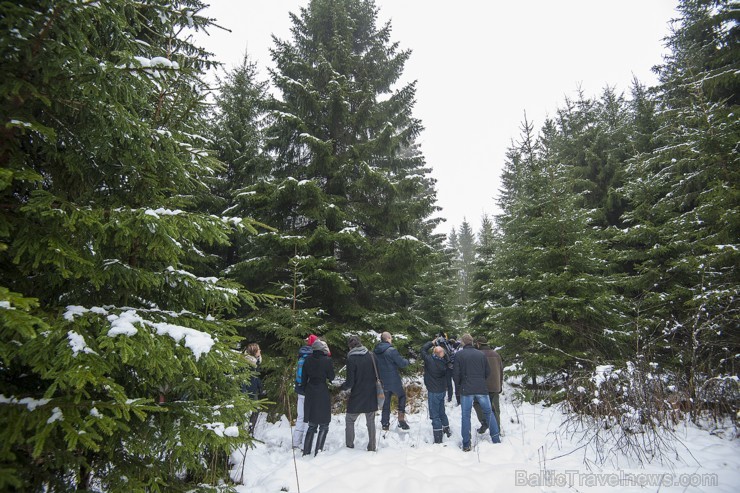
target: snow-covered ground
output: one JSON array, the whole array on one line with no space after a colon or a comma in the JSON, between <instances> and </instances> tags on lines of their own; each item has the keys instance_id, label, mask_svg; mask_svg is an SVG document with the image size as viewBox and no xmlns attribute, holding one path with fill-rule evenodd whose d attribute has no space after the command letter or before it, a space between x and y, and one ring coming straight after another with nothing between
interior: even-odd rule
<instances>
[{"instance_id":1,"label":"snow-covered ground","mask_svg":"<svg viewBox=\"0 0 740 493\"><path fill-rule=\"evenodd\" d=\"M376 421L380 438L377 452L366 452L367 434L363 416L356 421L355 449L346 448L344 441L344 415L335 415L331 423L324 451L315 456L304 456L290 446L292 429L286 417L272 425L261 416L255 434L262 443L244 453L244 448L231 455L236 464L231 474L238 482L243 476L243 484L237 491L246 493L301 492L305 493L328 492L376 493L385 492L421 493L444 492L596 492L600 493L665 492L740 492L740 440L723 439L691 424L682 424L677 427L673 463L650 463L642 467L625 457L617 455L601 467L593 462L593 452L565 434L560 426L564 417L556 407L512 403L511 388L506 388L501 398L503 433L501 444L493 445L489 436L475 433L478 423L472 412L473 449L470 453L461 451L461 408L453 402L446 407L453 435L441 445L432 443L432 429L425 405L416 413L407 413L408 433L397 429L393 418L390 431L384 434L380 429L379 412Z\"/></svg>"}]
</instances>

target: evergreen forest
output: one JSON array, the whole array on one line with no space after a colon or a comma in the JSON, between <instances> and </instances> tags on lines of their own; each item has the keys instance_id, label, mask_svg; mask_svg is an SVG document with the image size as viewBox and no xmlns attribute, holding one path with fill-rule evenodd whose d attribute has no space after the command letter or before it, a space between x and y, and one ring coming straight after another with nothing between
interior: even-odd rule
<instances>
[{"instance_id":1,"label":"evergreen forest","mask_svg":"<svg viewBox=\"0 0 740 493\"><path fill-rule=\"evenodd\" d=\"M499 351L509 374L522 376L521 398L567 404L572 413L616 420L626 408L737 421L740 409L740 82L740 10L734 0L680 0L655 87L635 81L625 94L607 84L600 94L565 99L539 129L525 118L505 157L496 202L498 214L484 217L478 232L466 221L444 233L431 170L451 163L427 163L419 145L424 123L414 116L416 83L399 84L411 52L379 18L374 0L313 0L290 16L291 36L273 39L273 67L264 81L249 55L214 86L206 77L219 60L194 42L191 33L214 27L201 0L32 0L0 3L0 359L0 491L190 491L195 487L223 491L229 450L252 440L243 421L252 410L295 416L294 372L298 348L311 332L328 341L338 370L344 363L347 336L355 334L372 348L382 331L390 331L403 355L439 334L486 336ZM252 371L239 351L249 342L259 342L265 356L261 373L269 395L256 401L240 391ZM599 404L581 396L595 370L606 368L615 378L614 399Z\"/></svg>"}]
</instances>

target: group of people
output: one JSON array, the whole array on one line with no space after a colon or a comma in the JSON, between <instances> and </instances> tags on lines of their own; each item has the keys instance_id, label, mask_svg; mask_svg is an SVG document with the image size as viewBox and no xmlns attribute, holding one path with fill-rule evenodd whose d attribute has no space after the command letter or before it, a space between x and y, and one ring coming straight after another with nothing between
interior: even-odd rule
<instances>
[{"instance_id":1,"label":"group of people","mask_svg":"<svg viewBox=\"0 0 740 493\"><path fill-rule=\"evenodd\" d=\"M469 333L460 338L460 349L453 353L454 343L442 335L420 347L424 365L424 382L427 389L430 418L432 422L434 443L442 443L443 436L451 437L449 421L445 411L445 397L450 401L452 397L451 380L455 382L455 394L462 409L462 446L464 451L471 450L471 409L475 411L481 425L477 430L479 434L489 431L493 443L500 443L500 410L499 401L503 380L503 365L500 355L489 347L485 338L480 337L474 342ZM398 413L398 427L404 431L410 428L405 418L406 397L399 370L409 365L409 359L403 358L393 344L390 332L383 332L378 343L370 352L358 336L349 336L347 343L348 349L345 381L340 388L348 393L345 423L345 442L347 447L354 448L355 436L355 424L360 415L364 415L368 433L367 451L375 451L377 446L375 415L378 410L377 379L382 382L385 397L381 411L381 427L385 431L390 429L391 397L396 396ZM312 333L298 352L295 387L298 396L296 425L293 432L292 441L294 447L302 450L303 455L316 454L324 448L331 417L331 400L329 388L335 376L329 348L325 341Z\"/></svg>"},{"instance_id":2,"label":"group of people","mask_svg":"<svg viewBox=\"0 0 740 493\"><path fill-rule=\"evenodd\" d=\"M364 415L368 433L367 451L376 451L376 435L375 414L378 410L376 382L379 378L383 383L385 399L381 415L382 430L388 430L390 422L390 400L392 395L397 395L399 426L404 429L410 429L405 420L406 398L398 370L408 365L409 361L401 356L391 345L391 335L386 331L381 336L381 340L371 353L357 335L348 338L347 377L340 389L349 393L346 412L345 441L347 447L354 448L355 434L355 423L360 415ZM314 456L323 449L331 416L331 404L328 384L334 380L335 376L328 347L324 341L312 334L306 340L306 345L299 350L299 359L296 372L295 390L298 395L298 413L293 435L293 446L302 449L303 455L310 454L313 447Z\"/></svg>"},{"instance_id":3,"label":"group of people","mask_svg":"<svg viewBox=\"0 0 740 493\"><path fill-rule=\"evenodd\" d=\"M424 380L428 395L428 407L433 430L434 443L441 443L444 435L451 436L448 419L445 410L444 402L445 392L451 401L452 390L448 377L450 370L455 386L455 394L461 407L462 419L461 431L463 451L471 451L471 409L475 409L477 417L481 425L477 431L482 434L490 430L490 435L493 443L500 443L500 413L499 396L502 390L503 380L503 363L499 354L489 347L485 337L480 337L474 342L471 334L464 334L461 339L461 348L453 353L455 346L441 334L438 338L421 346L421 354L424 360Z\"/></svg>"}]
</instances>

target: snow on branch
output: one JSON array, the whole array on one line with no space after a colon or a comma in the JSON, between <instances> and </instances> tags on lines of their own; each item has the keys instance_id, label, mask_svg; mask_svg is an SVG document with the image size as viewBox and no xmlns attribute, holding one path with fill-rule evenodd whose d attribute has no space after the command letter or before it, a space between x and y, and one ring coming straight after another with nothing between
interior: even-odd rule
<instances>
[{"instance_id":1,"label":"snow on branch","mask_svg":"<svg viewBox=\"0 0 740 493\"><path fill-rule=\"evenodd\" d=\"M119 335L134 336L138 331L135 324L147 325L157 330L157 335L168 335L177 343L184 340L184 345L193 352L196 360L202 355L209 352L214 344L214 340L210 334L190 328L163 322L154 322L143 318L134 310L129 310L118 315L112 314L107 317L111 323L111 327L107 335L112 338Z\"/></svg>"}]
</instances>

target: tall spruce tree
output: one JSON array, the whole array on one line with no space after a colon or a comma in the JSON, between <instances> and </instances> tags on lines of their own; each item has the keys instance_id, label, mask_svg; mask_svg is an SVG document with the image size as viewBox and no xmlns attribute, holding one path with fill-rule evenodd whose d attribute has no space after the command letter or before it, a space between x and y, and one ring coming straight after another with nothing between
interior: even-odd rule
<instances>
[{"instance_id":1,"label":"tall spruce tree","mask_svg":"<svg viewBox=\"0 0 740 493\"><path fill-rule=\"evenodd\" d=\"M299 339L312 331L326 336L330 343L343 345L348 332L371 334L385 330L400 334L419 332L424 323L417 314L416 289L423 273L434 263L434 247L423 240L431 235L435 221L429 218L436 210L434 185L415 140L423 126L412 115L415 93L415 83L396 87L409 54L390 41L391 25L376 26L378 10L371 0L314 0L292 17L292 39L274 39L272 80L280 95L274 102L266 145L274 160L272 168L241 199L258 220L277 229L252 238L246 250L252 264L260 274L244 280L248 287L284 294L284 314L252 319L250 327L292 355Z\"/></svg>"},{"instance_id":2,"label":"tall spruce tree","mask_svg":"<svg viewBox=\"0 0 740 493\"><path fill-rule=\"evenodd\" d=\"M480 258L483 254L491 248L496 240L496 232L493 220L486 214L484 214L481 219L481 226L477 235L477 247L476 249L478 262L476 263L480 266L481 265Z\"/></svg>"},{"instance_id":3,"label":"tall spruce tree","mask_svg":"<svg viewBox=\"0 0 740 493\"><path fill-rule=\"evenodd\" d=\"M248 211L243 210L239 201L239 194L244 193L244 187L255 183L258 177L263 176L270 169L270 160L264 151L264 120L267 110L268 94L268 82L259 80L257 65L246 54L240 64L227 73L223 80L219 79L219 89L215 96L215 108L208 128L215 156L223 163L224 168L217 172L211 188L213 200L212 212L219 214L225 213L232 214L248 215ZM235 259L231 253L227 262L231 265Z\"/></svg>"},{"instance_id":4,"label":"tall spruce tree","mask_svg":"<svg viewBox=\"0 0 740 493\"><path fill-rule=\"evenodd\" d=\"M525 120L521 139L509 149L502 180L504 185L499 202L502 213L496 217L501 236L495 247L489 247L488 263L477 276L476 300L473 309L473 324L497 341L508 360L519 364L522 371L536 384L538 377L560 376L580 366L591 366L597 363L597 358L613 354L616 337L612 334L621 322L615 314L615 297L603 277L605 270L603 248L589 226L594 218L581 206L583 199L576 189L571 169L561 163L548 145L560 136L554 122L546 122L539 139L535 139L533 126Z\"/></svg>"},{"instance_id":5,"label":"tall spruce tree","mask_svg":"<svg viewBox=\"0 0 740 493\"><path fill-rule=\"evenodd\" d=\"M208 190L206 180L218 164L203 150L204 71L211 65L207 53L180 37L181 32L205 27L209 21L198 14L204 4L196 0L171 2L117 0L98 2L36 0L2 4L0 48L0 121L0 409L0 490L57 491L100 489L108 491L183 491L227 480L225 456L248 438L238 425L255 405L239 392L240 381L249 376L241 357L234 351L235 331L222 318L254 298L234 283L197 273L209 263L202 252L210 245L226 245L232 231L252 227L245 220L196 212L194 206Z\"/></svg>"},{"instance_id":6,"label":"tall spruce tree","mask_svg":"<svg viewBox=\"0 0 740 493\"><path fill-rule=\"evenodd\" d=\"M475 236L469 223L465 218L458 229L453 229L448 237L447 249L451 258L452 276L454 286L452 294L452 325L451 330L456 334L466 331L468 326L467 313L471 300L472 284L475 270L476 248Z\"/></svg>"},{"instance_id":7,"label":"tall spruce tree","mask_svg":"<svg viewBox=\"0 0 740 493\"><path fill-rule=\"evenodd\" d=\"M452 277L452 270L450 261L446 253L444 242L445 235L433 233L428 235L423 235L419 238L434 250L428 268L424 269L414 289L415 299L410 310L417 323L411 335L420 335L425 338L430 338L442 332L447 333L454 327L453 312L450 301L455 288L454 284L450 281Z\"/></svg>"},{"instance_id":8,"label":"tall spruce tree","mask_svg":"<svg viewBox=\"0 0 740 493\"><path fill-rule=\"evenodd\" d=\"M660 84L657 88L658 127L654 137L657 147L636 156L630 165L631 180L624 186L633 206L624 218L629 228L624 230L623 241L631 247L629 260L635 265L634 283L638 345L642 354L680 372L694 404L699 404L698 393L708 382L721 381L723 375L737 375L736 358L740 342L737 330L740 307L738 297L740 254L737 242L740 237L740 164L737 152L740 132L737 116L740 87L736 74L740 66L737 55L740 36L736 1L684 0L679 5L680 18L667 44L671 52L659 70Z\"/></svg>"},{"instance_id":9,"label":"tall spruce tree","mask_svg":"<svg viewBox=\"0 0 740 493\"><path fill-rule=\"evenodd\" d=\"M468 313L470 324L475 332L479 331L491 336L494 328L485 322L492 299L493 293L490 289L492 284L495 273L493 267L498 248L501 244L501 236L494 222L488 215L484 215L478 235L478 242L476 250L476 268L472 281L471 302L468 308ZM498 345L500 341L495 339L494 344Z\"/></svg>"},{"instance_id":10,"label":"tall spruce tree","mask_svg":"<svg viewBox=\"0 0 740 493\"><path fill-rule=\"evenodd\" d=\"M459 297L460 303L466 310L470 302L470 298L475 267L475 261L476 241L472 228L465 218L459 229L458 237L459 247L459 266L460 286Z\"/></svg>"},{"instance_id":11,"label":"tall spruce tree","mask_svg":"<svg viewBox=\"0 0 740 493\"><path fill-rule=\"evenodd\" d=\"M564 104L559 108L554 122L558 131L553 134L550 149L556 159L570 168L576 190L583 192L584 207L595 209L594 225L603 228L617 225L628 201L619 193L625 179L624 170L632 151L630 140L632 129L632 123L628 105L623 96L607 86L599 99L587 98L580 89L576 100L566 99Z\"/></svg>"}]
</instances>

